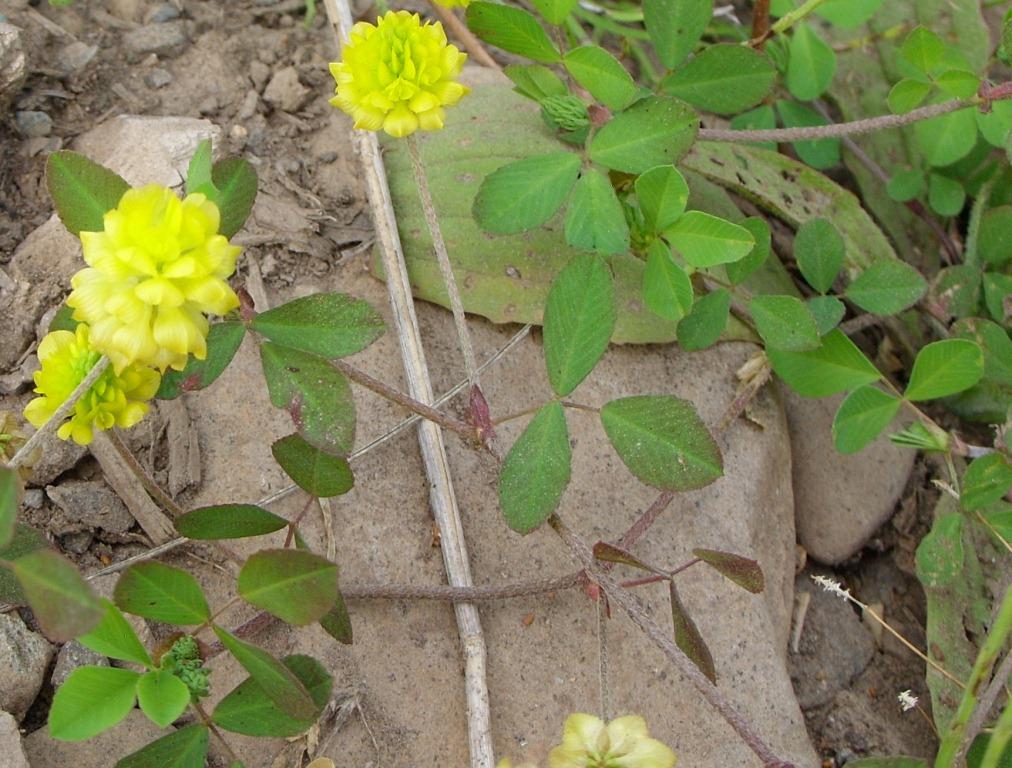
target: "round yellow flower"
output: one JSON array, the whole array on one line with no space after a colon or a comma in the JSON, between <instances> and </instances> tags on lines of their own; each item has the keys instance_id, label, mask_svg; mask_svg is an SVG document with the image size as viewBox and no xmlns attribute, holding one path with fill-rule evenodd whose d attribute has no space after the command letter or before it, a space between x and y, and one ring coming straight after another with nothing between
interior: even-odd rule
<instances>
[{"instance_id":1,"label":"round yellow flower","mask_svg":"<svg viewBox=\"0 0 1012 768\"><path fill-rule=\"evenodd\" d=\"M105 213L103 232L80 232L84 258L89 267L78 272L70 281L73 289L66 303L74 309L74 319L90 324L92 345L110 358L117 371L135 362L152 365L162 371L169 367L182 370L190 353L200 360L206 356L207 314L222 315L238 306L237 296L225 280L234 272L239 249L218 233L219 208L202 194L191 194L182 200L170 189L156 184L126 191L116 208Z\"/></svg>"},{"instance_id":2,"label":"round yellow flower","mask_svg":"<svg viewBox=\"0 0 1012 768\"><path fill-rule=\"evenodd\" d=\"M392 136L404 137L418 130L438 130L444 126L444 106L454 105L469 90L454 80L460 73L467 55L448 43L440 22L421 24L419 16L405 11L392 11L377 20L377 25L362 22L355 24L343 49L343 62L330 64L330 70L336 82L336 94L329 102L355 118L354 128L377 131L381 129Z\"/></svg>"},{"instance_id":3,"label":"round yellow flower","mask_svg":"<svg viewBox=\"0 0 1012 768\"><path fill-rule=\"evenodd\" d=\"M626 716L615 719L606 725L603 721L593 715L578 713L570 716L565 723L562 744L551 751L549 757L549 768L672 768L676 762L676 756L665 744L649 737L645 721L640 716Z\"/></svg>"},{"instance_id":4,"label":"round yellow flower","mask_svg":"<svg viewBox=\"0 0 1012 768\"><path fill-rule=\"evenodd\" d=\"M146 366L128 365L117 374L111 367L106 369L92 386L76 403L72 415L58 428L57 436L65 440L72 439L81 446L92 442L94 429L104 430L116 426L127 428L139 422L148 410L147 400L153 397L160 385L160 374ZM74 332L60 330L49 333L38 346L38 356L42 368L34 374L35 390L40 396L29 402L24 411L25 418L36 428L41 427L68 398L103 355L90 345L88 325L79 324Z\"/></svg>"}]
</instances>

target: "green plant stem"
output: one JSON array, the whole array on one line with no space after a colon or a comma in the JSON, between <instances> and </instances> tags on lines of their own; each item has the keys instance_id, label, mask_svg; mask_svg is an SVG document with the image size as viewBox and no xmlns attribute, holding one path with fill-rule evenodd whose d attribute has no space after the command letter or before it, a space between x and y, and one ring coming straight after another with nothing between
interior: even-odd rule
<instances>
[{"instance_id":1,"label":"green plant stem","mask_svg":"<svg viewBox=\"0 0 1012 768\"><path fill-rule=\"evenodd\" d=\"M191 706L195 711L202 722L218 740L227 754L231 764L241 764L241 762L236 754L210 717L202 707L199 702L191 702Z\"/></svg>"},{"instance_id":2,"label":"green plant stem","mask_svg":"<svg viewBox=\"0 0 1012 768\"><path fill-rule=\"evenodd\" d=\"M698 140L729 142L766 142L789 143L855 135L901 127L978 105L980 101L976 98L970 99L955 99L919 108L903 114L891 114L830 125L774 129L740 130L703 128L698 131ZM1007 94L985 101L1008 98Z\"/></svg>"},{"instance_id":3,"label":"green plant stem","mask_svg":"<svg viewBox=\"0 0 1012 768\"><path fill-rule=\"evenodd\" d=\"M941 742L934 764L936 768L949 768L961 763L960 757L970 745L963 737L968 732L967 725L979 703L979 693L987 677L990 673L1012 630L1012 587L1006 592L994 623L978 653L963 693L962 699L949 724L948 730Z\"/></svg>"},{"instance_id":4,"label":"green plant stem","mask_svg":"<svg viewBox=\"0 0 1012 768\"><path fill-rule=\"evenodd\" d=\"M8 469L16 469L30 459L34 453L63 422L66 417L71 413L77 402L91 387L110 365L110 360L104 356L98 360L85 377L72 392L65 402L61 404L53 414L25 443L15 454L7 464Z\"/></svg>"},{"instance_id":5,"label":"green plant stem","mask_svg":"<svg viewBox=\"0 0 1012 768\"><path fill-rule=\"evenodd\" d=\"M1012 736L1012 705L1007 704L992 732L990 741L980 764L980 768L996 768Z\"/></svg>"},{"instance_id":6,"label":"green plant stem","mask_svg":"<svg viewBox=\"0 0 1012 768\"><path fill-rule=\"evenodd\" d=\"M391 387L347 363L342 360L335 360L331 363L349 379L383 397L402 406L428 420L457 433L468 439L473 440L477 439L477 434L474 427L466 423L445 415L433 408Z\"/></svg>"},{"instance_id":7,"label":"green plant stem","mask_svg":"<svg viewBox=\"0 0 1012 768\"><path fill-rule=\"evenodd\" d=\"M450 261L429 186L426 172L422 161L416 133L411 133L406 140L414 177L418 189L424 215L432 240L437 262L446 288L468 379L472 387L480 387L476 359L468 328L460 294Z\"/></svg>"},{"instance_id":8,"label":"green plant stem","mask_svg":"<svg viewBox=\"0 0 1012 768\"><path fill-rule=\"evenodd\" d=\"M816 10L826 0L807 0L801 6L783 16L770 27L770 34L782 34Z\"/></svg>"}]
</instances>

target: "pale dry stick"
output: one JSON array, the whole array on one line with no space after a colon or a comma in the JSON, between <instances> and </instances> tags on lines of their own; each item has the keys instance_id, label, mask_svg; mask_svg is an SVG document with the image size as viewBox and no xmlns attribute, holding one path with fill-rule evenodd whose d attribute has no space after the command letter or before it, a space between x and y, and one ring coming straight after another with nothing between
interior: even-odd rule
<instances>
[{"instance_id":1,"label":"pale dry stick","mask_svg":"<svg viewBox=\"0 0 1012 768\"><path fill-rule=\"evenodd\" d=\"M418 190L427 227L432 238L434 251L444 285L446 289L468 379L472 388L480 386L475 355L458 286L454 275L429 187L427 174L423 164L416 134L412 133L406 140L413 173Z\"/></svg>"},{"instance_id":2,"label":"pale dry stick","mask_svg":"<svg viewBox=\"0 0 1012 768\"><path fill-rule=\"evenodd\" d=\"M431 6L442 22L475 61L483 66L499 71L503 70L501 66L495 61L484 47L481 42L457 16L452 9L441 6L435 2L431 2Z\"/></svg>"},{"instance_id":3,"label":"pale dry stick","mask_svg":"<svg viewBox=\"0 0 1012 768\"><path fill-rule=\"evenodd\" d=\"M87 375L72 392L65 402L59 406L53 414L26 442L15 454L7 464L7 469L16 469L32 456L33 452L59 427L74 408L77 402L91 387L110 365L109 359L103 356L91 369Z\"/></svg>"},{"instance_id":4,"label":"pale dry stick","mask_svg":"<svg viewBox=\"0 0 1012 768\"><path fill-rule=\"evenodd\" d=\"M354 131L353 135L362 163L393 314L410 394L418 401L428 404L434 400L423 348L383 161L376 135L372 132ZM428 421L421 421L418 428L419 444L430 488L430 505L440 531L440 544L450 586L465 587L472 585L468 555L440 426ZM486 672L486 646L477 607L471 603L455 603L454 608L464 660L470 760L472 768L492 768L494 763ZM339 49L353 25L348 0L325 0L325 6Z\"/></svg>"},{"instance_id":5,"label":"pale dry stick","mask_svg":"<svg viewBox=\"0 0 1012 768\"><path fill-rule=\"evenodd\" d=\"M956 764L961 764L960 762L975 738L981 731L987 718L1000 694L1006 690L1006 686L1012 672L1012 652L1006 654L987 688L981 696L976 708L967 723L966 728L959 751L956 758Z\"/></svg>"},{"instance_id":6,"label":"pale dry stick","mask_svg":"<svg viewBox=\"0 0 1012 768\"><path fill-rule=\"evenodd\" d=\"M619 607L641 631L646 634L678 670L735 731L743 741L760 759L767 768L793 768L792 764L779 758L726 697L673 642L668 631L664 629L645 613L633 596L623 589L597 561L587 544L556 515L552 515L549 522L586 572L591 580L599 586L611 603Z\"/></svg>"}]
</instances>

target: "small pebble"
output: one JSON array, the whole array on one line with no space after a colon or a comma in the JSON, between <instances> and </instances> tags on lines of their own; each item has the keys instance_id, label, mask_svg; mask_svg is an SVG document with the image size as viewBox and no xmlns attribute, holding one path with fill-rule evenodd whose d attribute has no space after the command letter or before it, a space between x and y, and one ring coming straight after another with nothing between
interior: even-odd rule
<instances>
[{"instance_id":1,"label":"small pebble","mask_svg":"<svg viewBox=\"0 0 1012 768\"><path fill-rule=\"evenodd\" d=\"M180 14L179 10L171 4L167 3L162 3L150 11L144 20L148 23L162 23L179 18Z\"/></svg>"},{"instance_id":2,"label":"small pebble","mask_svg":"<svg viewBox=\"0 0 1012 768\"><path fill-rule=\"evenodd\" d=\"M160 89L170 84L173 79L172 74L168 71L162 68L155 68L148 73L145 77L145 83L150 87L154 89Z\"/></svg>"},{"instance_id":3,"label":"small pebble","mask_svg":"<svg viewBox=\"0 0 1012 768\"><path fill-rule=\"evenodd\" d=\"M128 49L135 53L141 54L154 53L165 56L178 53L187 42L187 37L183 21L174 21L161 24L149 24L127 32L123 37L123 42Z\"/></svg>"},{"instance_id":4,"label":"small pebble","mask_svg":"<svg viewBox=\"0 0 1012 768\"><path fill-rule=\"evenodd\" d=\"M209 115L215 113L219 107L217 98L215 96L211 95L202 100L198 106L198 110L201 115Z\"/></svg>"},{"instance_id":5,"label":"small pebble","mask_svg":"<svg viewBox=\"0 0 1012 768\"><path fill-rule=\"evenodd\" d=\"M33 138L48 136L52 130L53 124L51 117L45 112L33 110L15 111L15 124L20 133L26 137Z\"/></svg>"},{"instance_id":6,"label":"small pebble","mask_svg":"<svg viewBox=\"0 0 1012 768\"><path fill-rule=\"evenodd\" d=\"M39 509L42 507L44 500L43 491L38 488L32 488L26 490L24 494L23 503L26 508L33 509Z\"/></svg>"},{"instance_id":7,"label":"small pebble","mask_svg":"<svg viewBox=\"0 0 1012 768\"><path fill-rule=\"evenodd\" d=\"M68 73L76 73L85 68L97 54L99 48L95 45L89 45L79 41L74 41L61 48L56 57L56 62L61 70Z\"/></svg>"}]
</instances>

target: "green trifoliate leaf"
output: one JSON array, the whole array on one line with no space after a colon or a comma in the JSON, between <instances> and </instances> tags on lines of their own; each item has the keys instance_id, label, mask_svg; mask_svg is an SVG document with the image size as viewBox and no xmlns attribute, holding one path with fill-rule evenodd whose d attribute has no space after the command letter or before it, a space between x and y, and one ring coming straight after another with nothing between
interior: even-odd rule
<instances>
[{"instance_id":1,"label":"green trifoliate leaf","mask_svg":"<svg viewBox=\"0 0 1012 768\"><path fill-rule=\"evenodd\" d=\"M664 234L673 247L679 251L689 265L698 268L705 268L740 260L750 253L755 245L755 239L749 230L718 217L699 211L689 211L679 218Z\"/></svg>"},{"instance_id":2,"label":"green trifoliate leaf","mask_svg":"<svg viewBox=\"0 0 1012 768\"><path fill-rule=\"evenodd\" d=\"M505 165L487 176L482 183L474 202L474 215L485 231L504 234L519 232L542 225L554 215L568 196L579 175L581 165L579 156L569 152L557 152L549 154L530 157Z\"/></svg>"},{"instance_id":3,"label":"green trifoliate leaf","mask_svg":"<svg viewBox=\"0 0 1012 768\"><path fill-rule=\"evenodd\" d=\"M787 88L798 100L807 101L817 98L825 92L831 83L836 70L836 57L832 48L806 23L795 27L789 46L789 58L786 79Z\"/></svg>"},{"instance_id":4,"label":"green trifoliate leaf","mask_svg":"<svg viewBox=\"0 0 1012 768\"><path fill-rule=\"evenodd\" d=\"M819 293L825 293L830 290L844 263L845 251L845 244L839 233L828 219L813 219L806 222L798 229L794 243L794 254L799 268L806 281Z\"/></svg>"},{"instance_id":5,"label":"green trifoliate leaf","mask_svg":"<svg viewBox=\"0 0 1012 768\"><path fill-rule=\"evenodd\" d=\"M762 101L771 92L776 76L776 71L768 56L751 48L729 43L709 46L663 81L661 86L666 92L683 99L699 109L720 114L734 114L750 108Z\"/></svg>"},{"instance_id":6,"label":"green trifoliate leaf","mask_svg":"<svg viewBox=\"0 0 1012 768\"><path fill-rule=\"evenodd\" d=\"M983 374L983 355L980 347L974 342L963 339L947 339L926 345L919 352L914 362L909 382L904 393L905 398L914 402L940 398L955 394L971 387L979 381Z\"/></svg>"},{"instance_id":7,"label":"green trifoliate leaf","mask_svg":"<svg viewBox=\"0 0 1012 768\"><path fill-rule=\"evenodd\" d=\"M866 311L884 315L895 314L915 304L924 295L928 284L917 270L904 262L896 260L881 260L872 265L851 282L846 291L847 298Z\"/></svg>"},{"instance_id":8,"label":"green trifoliate leaf","mask_svg":"<svg viewBox=\"0 0 1012 768\"><path fill-rule=\"evenodd\" d=\"M585 45L567 52L564 57L563 62L566 69L577 83L584 87L597 101L612 110L621 110L630 104L638 94L639 89L628 72L619 61L601 47L594 45Z\"/></svg>"},{"instance_id":9,"label":"green trifoliate leaf","mask_svg":"<svg viewBox=\"0 0 1012 768\"><path fill-rule=\"evenodd\" d=\"M793 296L760 295L753 298L749 304L749 308L755 322L757 331L769 348L798 352L815 349L820 346L820 334L814 318L804 302Z\"/></svg>"},{"instance_id":10,"label":"green trifoliate leaf","mask_svg":"<svg viewBox=\"0 0 1012 768\"><path fill-rule=\"evenodd\" d=\"M867 385L854 390L841 404L834 419L832 430L834 440L837 450L844 454L855 453L861 450L874 440L893 420L901 404L900 400L873 386Z\"/></svg>"},{"instance_id":11,"label":"green trifoliate leaf","mask_svg":"<svg viewBox=\"0 0 1012 768\"><path fill-rule=\"evenodd\" d=\"M644 0L643 7L644 23L658 57L667 69L672 69L679 65L691 52L704 33L712 17L713 0Z\"/></svg>"},{"instance_id":12,"label":"green trifoliate leaf","mask_svg":"<svg viewBox=\"0 0 1012 768\"><path fill-rule=\"evenodd\" d=\"M713 345L717 341L727 325L731 301L730 293L725 289L721 288L696 299L691 311L679 324L677 330L678 341L685 350L692 351L701 350Z\"/></svg>"},{"instance_id":13,"label":"green trifoliate leaf","mask_svg":"<svg viewBox=\"0 0 1012 768\"><path fill-rule=\"evenodd\" d=\"M545 31L533 15L522 9L495 3L478 1L470 4L466 10L467 25L479 38L492 45L515 54L537 61L550 63L558 61L562 58Z\"/></svg>"},{"instance_id":14,"label":"green trifoliate leaf","mask_svg":"<svg viewBox=\"0 0 1012 768\"><path fill-rule=\"evenodd\" d=\"M881 378L879 371L850 340L839 329L834 329L823 337L822 346L812 351L797 352L769 349L767 353L774 371L789 386L801 395L807 397L824 397L875 382Z\"/></svg>"},{"instance_id":15,"label":"green trifoliate leaf","mask_svg":"<svg viewBox=\"0 0 1012 768\"><path fill-rule=\"evenodd\" d=\"M90 738L115 725L125 718L134 707L136 685L140 675L132 670L106 667L84 666L74 670L55 694L49 714L49 733L53 738L63 741L81 741Z\"/></svg>"},{"instance_id":16,"label":"green trifoliate leaf","mask_svg":"<svg viewBox=\"0 0 1012 768\"><path fill-rule=\"evenodd\" d=\"M568 244L578 249L593 251L606 255L625 253L629 247L629 230L621 204L608 177L594 169L584 169L574 188L565 220L565 236Z\"/></svg>"},{"instance_id":17,"label":"green trifoliate leaf","mask_svg":"<svg viewBox=\"0 0 1012 768\"><path fill-rule=\"evenodd\" d=\"M688 152L694 142L699 126L699 118L688 105L677 99L660 96L644 98L617 115L595 134L589 149L591 160L612 170L640 173L659 165L674 164Z\"/></svg>"}]
</instances>

